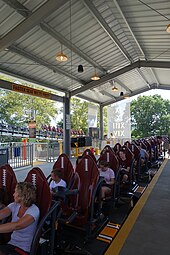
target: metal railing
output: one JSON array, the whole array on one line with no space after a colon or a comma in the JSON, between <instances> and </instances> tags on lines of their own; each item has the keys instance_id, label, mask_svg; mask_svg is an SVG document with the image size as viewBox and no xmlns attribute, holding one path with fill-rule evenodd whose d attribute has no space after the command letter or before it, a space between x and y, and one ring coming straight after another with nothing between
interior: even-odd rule
<instances>
[{"instance_id":1,"label":"metal railing","mask_svg":"<svg viewBox=\"0 0 170 255\"><path fill-rule=\"evenodd\" d=\"M33 144L26 144L28 145L12 146L8 147L8 162L11 166L14 169L27 166L33 166Z\"/></svg>"},{"instance_id":2,"label":"metal railing","mask_svg":"<svg viewBox=\"0 0 170 255\"><path fill-rule=\"evenodd\" d=\"M56 160L60 154L60 146L58 142L54 142L52 143L34 143L33 156L34 160L41 161L53 162L56 161Z\"/></svg>"}]
</instances>

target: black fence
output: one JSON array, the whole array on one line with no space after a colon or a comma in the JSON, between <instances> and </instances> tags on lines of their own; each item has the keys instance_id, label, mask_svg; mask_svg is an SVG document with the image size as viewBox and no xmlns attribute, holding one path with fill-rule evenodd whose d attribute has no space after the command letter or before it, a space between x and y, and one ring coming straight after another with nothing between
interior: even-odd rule
<instances>
[{"instance_id":1,"label":"black fence","mask_svg":"<svg viewBox=\"0 0 170 255\"><path fill-rule=\"evenodd\" d=\"M9 163L13 169L22 167L27 166L33 166L33 144L29 144L25 145L15 146L10 146L7 148L8 152L8 162L5 163Z\"/></svg>"}]
</instances>

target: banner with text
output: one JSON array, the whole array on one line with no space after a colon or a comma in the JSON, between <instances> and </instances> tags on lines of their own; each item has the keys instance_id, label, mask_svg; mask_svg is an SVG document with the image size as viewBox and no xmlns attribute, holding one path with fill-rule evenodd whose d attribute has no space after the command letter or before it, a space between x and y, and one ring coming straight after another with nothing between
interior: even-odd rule
<instances>
[{"instance_id":1,"label":"banner with text","mask_svg":"<svg viewBox=\"0 0 170 255\"><path fill-rule=\"evenodd\" d=\"M109 138L111 135L110 135L112 132L112 137L115 138L117 138L121 140L130 140L131 138L131 125L130 106L130 101L131 100L127 99L119 102L115 103L108 107L108 116L108 134Z\"/></svg>"},{"instance_id":2,"label":"banner with text","mask_svg":"<svg viewBox=\"0 0 170 255\"><path fill-rule=\"evenodd\" d=\"M89 104L88 105L88 128L91 127L97 127L97 113L98 109L97 106Z\"/></svg>"}]
</instances>

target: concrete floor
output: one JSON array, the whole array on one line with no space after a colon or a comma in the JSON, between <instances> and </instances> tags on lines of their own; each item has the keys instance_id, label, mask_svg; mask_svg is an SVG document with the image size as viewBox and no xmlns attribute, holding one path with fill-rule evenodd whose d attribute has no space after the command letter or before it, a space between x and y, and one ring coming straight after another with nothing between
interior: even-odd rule
<instances>
[{"instance_id":1,"label":"concrete floor","mask_svg":"<svg viewBox=\"0 0 170 255\"><path fill-rule=\"evenodd\" d=\"M38 167L42 170L46 177L49 175L52 169L55 162L35 162L33 167L30 166L28 167L19 168L14 170L18 182L20 181L24 181L29 171L34 167ZM71 161L73 165L73 167L75 166L76 158L72 158Z\"/></svg>"}]
</instances>

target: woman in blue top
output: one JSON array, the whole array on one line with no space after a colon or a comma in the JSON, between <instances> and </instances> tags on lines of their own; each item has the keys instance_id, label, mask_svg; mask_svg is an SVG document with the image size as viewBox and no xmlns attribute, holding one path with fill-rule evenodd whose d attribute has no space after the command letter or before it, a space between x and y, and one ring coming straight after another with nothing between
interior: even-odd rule
<instances>
[{"instance_id":1,"label":"woman in blue top","mask_svg":"<svg viewBox=\"0 0 170 255\"><path fill-rule=\"evenodd\" d=\"M25 182L21 182L16 185L14 196L14 202L10 204L6 207L0 211L0 220L1 220L11 215L12 217L11 222L0 225L0 233L8 233L12 232L10 241L4 245L0 245L0 255L7 254L18 254L17 251L18 248L24 251L29 253L30 251L32 241L37 225L40 213L38 207L34 203L36 200L36 189L32 183Z\"/></svg>"}]
</instances>

